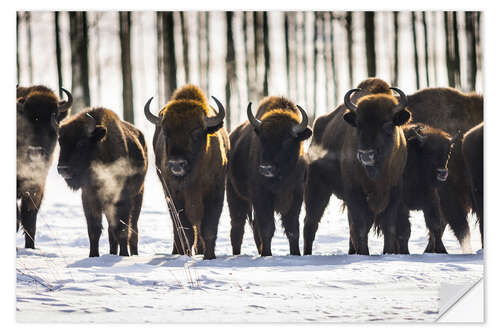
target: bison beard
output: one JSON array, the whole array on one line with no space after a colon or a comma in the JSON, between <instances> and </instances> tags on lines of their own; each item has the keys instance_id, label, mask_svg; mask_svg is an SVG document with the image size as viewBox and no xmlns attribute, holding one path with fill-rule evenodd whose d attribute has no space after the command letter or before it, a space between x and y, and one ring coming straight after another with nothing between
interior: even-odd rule
<instances>
[{"instance_id":1,"label":"bison beard","mask_svg":"<svg viewBox=\"0 0 500 333\"><path fill-rule=\"evenodd\" d=\"M25 248L34 248L35 244L36 223L37 215L44 193L45 183L49 168L52 162L53 152L57 141L59 122L65 118L72 103L72 96L67 90L60 88L68 96L68 101L59 101L57 97L52 90L44 86L32 86L30 87L17 87L16 119L17 125L17 147L16 158L17 168L16 172L17 184L17 231L22 225L25 235Z\"/></svg>"},{"instance_id":2,"label":"bison beard","mask_svg":"<svg viewBox=\"0 0 500 333\"><path fill-rule=\"evenodd\" d=\"M308 167L305 192L306 217L304 223L304 254L312 254L312 245L319 222L332 192L347 205L350 230L350 239L349 254L369 254L368 243L368 233L374 222L378 231L384 234L384 253L408 253L407 242L397 236L401 234L409 234L409 225L398 226L398 211L401 203L402 185L401 179L406 162L407 153L404 135L400 127L410 119L411 115L405 108L405 95L398 89L392 88L376 79L369 79L362 82L357 89L350 90L345 97L345 103L329 114L318 118L314 125L313 141L310 149L314 153L308 156L310 163ZM400 104L391 94L390 89L395 90L402 97ZM351 93L355 93L354 100L351 100Z\"/></svg>"},{"instance_id":3,"label":"bison beard","mask_svg":"<svg viewBox=\"0 0 500 333\"><path fill-rule=\"evenodd\" d=\"M129 255L129 247L131 255L138 255L138 218L141 210L144 188L144 180L147 168L147 149L143 134L131 124L120 120L115 113L110 110L102 108L94 108L86 110L72 117L61 126L59 142L61 148L58 166L58 171L72 190L82 189L82 202L87 224L90 246L90 257L99 256L99 241L102 230L102 214L104 213L108 222L108 227L110 254Z\"/></svg>"},{"instance_id":4,"label":"bison beard","mask_svg":"<svg viewBox=\"0 0 500 333\"><path fill-rule=\"evenodd\" d=\"M231 241L234 255L240 254L245 222L247 217L253 230L254 238L259 254L266 256L272 255L271 242L275 229L274 212L279 212L290 246L290 255L300 255L299 244L299 217L303 194L303 182L306 164L302 154L302 142L312 134L307 125L308 118L306 112L286 98L268 97L261 101L256 117L253 116L250 103L247 109L249 123L245 123L236 128L230 135L231 144L230 167L227 179L227 197L231 218ZM299 121L299 111L303 119ZM252 207L255 214L252 220Z\"/></svg>"},{"instance_id":5,"label":"bison beard","mask_svg":"<svg viewBox=\"0 0 500 333\"><path fill-rule=\"evenodd\" d=\"M221 103L215 99L219 112L217 113L210 107L204 95L196 86L187 85L174 92L171 100L160 112L159 118L152 114L149 109L152 98L146 103L144 110L146 116L149 121L156 125L153 141L157 173L162 184L167 202L171 199L178 212L170 212L173 223L178 218L172 214L178 214L181 224L173 226L174 235L173 254L190 254L193 245L197 253L204 253L204 259L215 259L215 246L219 220L222 210L225 189L224 182L227 170L227 154L229 150L229 141L226 130L222 128L225 112Z\"/></svg>"}]
</instances>

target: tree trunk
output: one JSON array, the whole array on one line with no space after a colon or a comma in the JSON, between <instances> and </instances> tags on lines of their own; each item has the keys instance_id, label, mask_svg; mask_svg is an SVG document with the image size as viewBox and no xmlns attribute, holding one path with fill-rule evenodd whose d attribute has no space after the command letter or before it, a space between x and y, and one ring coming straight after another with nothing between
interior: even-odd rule
<instances>
[{"instance_id":1,"label":"tree trunk","mask_svg":"<svg viewBox=\"0 0 500 333\"><path fill-rule=\"evenodd\" d=\"M428 87L430 86L429 65L429 54L428 35L427 22L426 13L422 11L422 17L424 32L424 46L425 52L424 56L425 58L426 78L426 86Z\"/></svg>"},{"instance_id":2,"label":"tree trunk","mask_svg":"<svg viewBox=\"0 0 500 333\"><path fill-rule=\"evenodd\" d=\"M419 66L418 49L417 44L416 23L416 14L413 10L411 13L412 29L414 52L414 67L416 78L416 86L417 90L420 89L420 83Z\"/></svg>"},{"instance_id":3,"label":"tree trunk","mask_svg":"<svg viewBox=\"0 0 500 333\"><path fill-rule=\"evenodd\" d=\"M318 81L317 83L318 78L317 61L319 51L318 48L318 38L319 26L321 18L320 12L314 12L314 21L313 44L313 118L316 118L317 103L318 89Z\"/></svg>"},{"instance_id":4,"label":"tree trunk","mask_svg":"<svg viewBox=\"0 0 500 333\"><path fill-rule=\"evenodd\" d=\"M157 66L157 84L158 102L160 106L165 100L165 96L163 84L164 83L163 74L163 22L162 24L163 18L163 12L156 12L156 30L157 34L156 39L157 46L156 44Z\"/></svg>"},{"instance_id":5,"label":"tree trunk","mask_svg":"<svg viewBox=\"0 0 500 333\"><path fill-rule=\"evenodd\" d=\"M254 44L254 76L254 80L256 89L255 90L255 98L259 101L262 96L260 91L256 88L260 86L260 79L259 72L261 53L262 40L261 39L261 26L260 13L255 10L252 14L253 22Z\"/></svg>"},{"instance_id":6,"label":"tree trunk","mask_svg":"<svg viewBox=\"0 0 500 333\"><path fill-rule=\"evenodd\" d=\"M481 37L481 16L482 12L478 11L477 13L476 11L476 26L475 30L476 36L476 43L477 65L478 71L482 71L482 58Z\"/></svg>"},{"instance_id":7,"label":"tree trunk","mask_svg":"<svg viewBox=\"0 0 500 333\"><path fill-rule=\"evenodd\" d=\"M206 85L207 83L206 90L207 94L209 93L210 89L210 61L211 57L210 36L210 12L206 11L208 12L205 12L205 25L206 47Z\"/></svg>"},{"instance_id":8,"label":"tree trunk","mask_svg":"<svg viewBox=\"0 0 500 333\"><path fill-rule=\"evenodd\" d=\"M242 12L243 20L243 34L244 48L245 66L247 95L247 99L250 100L252 99L252 94L251 83L252 81L250 75L250 57L248 43L248 23L247 12Z\"/></svg>"},{"instance_id":9,"label":"tree trunk","mask_svg":"<svg viewBox=\"0 0 500 333\"><path fill-rule=\"evenodd\" d=\"M175 53L174 26L173 12L163 12L163 16L162 20L163 26L163 67L165 75L164 80L165 94L166 100L169 100L177 87L176 76L176 69L177 67Z\"/></svg>"},{"instance_id":10,"label":"tree trunk","mask_svg":"<svg viewBox=\"0 0 500 333\"><path fill-rule=\"evenodd\" d=\"M89 83L88 47L88 28L86 12L69 12L70 22L71 57L72 77L72 87L73 103L72 110L82 111L82 109L91 105Z\"/></svg>"},{"instance_id":11,"label":"tree trunk","mask_svg":"<svg viewBox=\"0 0 500 333\"><path fill-rule=\"evenodd\" d=\"M29 80L30 84L33 84L34 77L33 76L33 61L32 44L32 40L31 19L31 14L28 10L27 12L25 12L26 29L27 35L27 45L28 51L27 49L28 57L28 68Z\"/></svg>"},{"instance_id":12,"label":"tree trunk","mask_svg":"<svg viewBox=\"0 0 500 333\"><path fill-rule=\"evenodd\" d=\"M102 77L101 64L100 60L99 51L101 48L101 40L100 29L99 25L100 21L101 13L95 13L95 27L94 25L95 32L95 50L96 48L95 55L95 63L97 83L97 97L96 95L97 104L102 104Z\"/></svg>"},{"instance_id":13,"label":"tree trunk","mask_svg":"<svg viewBox=\"0 0 500 333\"><path fill-rule=\"evenodd\" d=\"M465 12L466 20L466 29L467 51L467 91L474 91L476 84L477 63L476 46L475 20L475 12Z\"/></svg>"},{"instance_id":14,"label":"tree trunk","mask_svg":"<svg viewBox=\"0 0 500 333\"><path fill-rule=\"evenodd\" d=\"M232 24L233 12L227 10L226 15L226 34L227 42L226 65L226 84L225 88L226 102L226 126L228 131L231 131L231 110L232 112L231 104L231 94L234 81L236 76L235 55Z\"/></svg>"},{"instance_id":15,"label":"tree trunk","mask_svg":"<svg viewBox=\"0 0 500 333\"><path fill-rule=\"evenodd\" d=\"M438 60L437 53L437 42L436 33L432 33L431 35L432 51L433 75L433 83L435 86L438 85L438 68L437 62L438 64L437 58ZM437 28L438 14L437 12L431 12L432 22L432 31L436 31Z\"/></svg>"},{"instance_id":16,"label":"tree trunk","mask_svg":"<svg viewBox=\"0 0 500 333\"><path fill-rule=\"evenodd\" d=\"M191 82L189 66L189 42L188 37L189 35L187 25L185 21L185 13L182 11L180 11L181 31L182 35L183 57L184 70L185 74L185 79L186 83L190 83Z\"/></svg>"},{"instance_id":17,"label":"tree trunk","mask_svg":"<svg viewBox=\"0 0 500 333\"><path fill-rule=\"evenodd\" d=\"M16 64L17 74L16 72L17 78L17 82L15 83L19 84L20 82L20 64L19 41L19 30L21 18L19 12L16 12Z\"/></svg>"},{"instance_id":18,"label":"tree trunk","mask_svg":"<svg viewBox=\"0 0 500 333\"><path fill-rule=\"evenodd\" d=\"M119 12L119 30L121 50L121 58L122 80L123 88L122 92L123 104L123 119L133 124L134 124L133 97L133 88L132 84L133 80L132 75L131 46L131 27L132 23L131 12Z\"/></svg>"},{"instance_id":19,"label":"tree trunk","mask_svg":"<svg viewBox=\"0 0 500 333\"><path fill-rule=\"evenodd\" d=\"M330 43L331 65L332 74L333 94L333 106L336 106L338 102L338 87L336 71L336 66L334 49L334 40L335 42L334 35L335 35L334 24L335 17L333 12L330 12L330 25L331 23L330 32Z\"/></svg>"},{"instance_id":20,"label":"tree trunk","mask_svg":"<svg viewBox=\"0 0 500 333\"><path fill-rule=\"evenodd\" d=\"M353 82L353 41L352 20L352 12L347 12L346 15L346 26L347 38L348 60L349 85L351 87L353 87L354 83Z\"/></svg>"},{"instance_id":21,"label":"tree trunk","mask_svg":"<svg viewBox=\"0 0 500 333\"><path fill-rule=\"evenodd\" d=\"M263 32L264 54L264 72L263 95L268 97L269 93L269 82L270 62L270 58L269 39L268 16L268 12L264 11L263 14Z\"/></svg>"},{"instance_id":22,"label":"tree trunk","mask_svg":"<svg viewBox=\"0 0 500 333\"><path fill-rule=\"evenodd\" d=\"M198 62L199 80L201 89L206 89L206 73L204 73L204 68L202 55L204 50L203 41L206 41L205 33L204 28L204 16L202 11L197 13L198 41L197 48Z\"/></svg>"},{"instance_id":23,"label":"tree trunk","mask_svg":"<svg viewBox=\"0 0 500 333\"><path fill-rule=\"evenodd\" d=\"M450 12L444 12L445 32L445 39L446 55L446 59L448 78L448 83L450 87L455 87L454 61L452 54L452 40L450 32Z\"/></svg>"},{"instance_id":24,"label":"tree trunk","mask_svg":"<svg viewBox=\"0 0 500 333\"><path fill-rule=\"evenodd\" d=\"M457 15L457 11L453 11L453 35L454 57L455 79L457 86L457 87L461 87L461 77L460 60L459 43Z\"/></svg>"},{"instance_id":25,"label":"tree trunk","mask_svg":"<svg viewBox=\"0 0 500 333\"><path fill-rule=\"evenodd\" d=\"M287 93L289 97L291 95L290 86L291 81L290 70L290 45L289 41L290 37L289 30L289 23L290 15L287 11L284 14L284 24L285 42L285 46L286 68L286 73L287 89Z\"/></svg>"},{"instance_id":26,"label":"tree trunk","mask_svg":"<svg viewBox=\"0 0 500 333\"><path fill-rule=\"evenodd\" d=\"M375 28L374 17L375 13L370 11L364 12L365 20L365 26L364 24L365 32L365 44L366 48L367 68L367 72L369 77L376 77L376 62L375 39Z\"/></svg>"},{"instance_id":27,"label":"tree trunk","mask_svg":"<svg viewBox=\"0 0 500 333\"><path fill-rule=\"evenodd\" d=\"M330 81L328 77L328 71L329 69L327 55L328 55L327 48L327 12L321 12L322 18L322 50L323 70L324 76L325 100L324 98L325 104L325 110L327 110L329 105L330 92L329 91Z\"/></svg>"},{"instance_id":28,"label":"tree trunk","mask_svg":"<svg viewBox=\"0 0 500 333\"><path fill-rule=\"evenodd\" d=\"M394 51L393 58L394 62L393 77L393 84L394 86L398 86L399 74L399 59L398 61L399 53L399 21L398 23L399 12L395 11L393 13L394 41Z\"/></svg>"},{"instance_id":29,"label":"tree trunk","mask_svg":"<svg viewBox=\"0 0 500 333\"><path fill-rule=\"evenodd\" d=\"M295 39L294 48L295 70L294 76L295 82L295 93L294 97L296 101L299 99L299 49L302 49L302 47L299 47L299 38L298 17L298 12L294 12L294 35Z\"/></svg>"},{"instance_id":30,"label":"tree trunk","mask_svg":"<svg viewBox=\"0 0 500 333\"><path fill-rule=\"evenodd\" d=\"M62 65L61 52L60 31L59 17L60 13L60 12L56 11L55 13L54 11L55 27L55 31L56 53L57 70L58 78L58 85L59 97L62 98L62 92L60 88L63 86Z\"/></svg>"}]
</instances>

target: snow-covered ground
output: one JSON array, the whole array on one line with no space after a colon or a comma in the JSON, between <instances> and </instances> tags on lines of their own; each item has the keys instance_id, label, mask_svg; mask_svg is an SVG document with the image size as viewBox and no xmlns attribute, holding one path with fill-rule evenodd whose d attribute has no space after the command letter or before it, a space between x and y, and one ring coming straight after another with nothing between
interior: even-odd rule
<instances>
[{"instance_id":1,"label":"snow-covered ground","mask_svg":"<svg viewBox=\"0 0 500 333\"><path fill-rule=\"evenodd\" d=\"M21 322L236 322L343 322L380 320L389 321L433 321L438 317L439 289L442 282L450 284L471 284L483 276L483 254L461 254L458 243L450 231L446 229L444 241L450 255L422 255L427 241L423 215L419 213L412 214L412 234L410 242L410 256L380 255L384 241L371 234L369 242L372 256L348 256L348 226L346 214L341 212L340 202L332 197L317 234L312 257L289 257L288 242L279 223L272 243L273 257L262 258L258 256L250 229L247 225L241 256L231 256L229 211L224 208L220 223L216 249L217 260L203 261L201 256L189 257L172 255L172 226L158 179L152 169L147 173L144 203L139 221L139 256L122 258L108 254L107 224L103 218L104 231L100 243L101 258L88 258L88 237L79 192L71 192L53 166L50 172L45 197L38 218L35 250L24 250L24 237L20 231L17 236L17 299L16 308L17 320ZM480 248L479 229L471 221L472 251L477 253Z\"/></svg>"}]
</instances>

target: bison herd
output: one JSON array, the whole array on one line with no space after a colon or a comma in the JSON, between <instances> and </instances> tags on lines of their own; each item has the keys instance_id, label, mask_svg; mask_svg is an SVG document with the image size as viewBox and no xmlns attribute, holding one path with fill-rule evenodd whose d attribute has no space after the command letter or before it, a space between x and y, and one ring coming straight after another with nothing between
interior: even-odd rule
<instances>
[{"instance_id":1,"label":"bison herd","mask_svg":"<svg viewBox=\"0 0 500 333\"><path fill-rule=\"evenodd\" d=\"M332 194L342 201L347 211L350 232L349 254L369 255L368 235L371 228L384 237L383 254L409 254L408 245L410 230L409 211L422 210L429 235L425 253L447 253L442 241L443 231L448 224L463 248L469 248L468 212L472 210L477 217L483 243L483 96L473 93L465 94L453 88L428 88L409 95L378 78L368 78L345 94L344 102L331 112L317 118L311 131L306 110L285 97L266 97L259 103L255 115L250 102L247 108L248 120L228 134L223 126L225 114L224 106L213 96L217 108L212 107L202 91L194 85L187 85L177 90L156 117L150 110L151 97L144 106L145 117L155 126L153 142L156 169L174 225L173 254L203 254L204 259L214 259L218 226L226 193L231 222L230 235L233 255L240 255L245 223L250 223L258 253L263 256L272 256L271 243L275 230L275 213L279 213L292 255L299 255L299 215L304 202L303 253L310 256L319 223ZM17 86L17 227L24 230L26 248L35 248L36 217L43 197L46 179L57 140L60 147L57 169L71 190L81 189L82 203L87 223L91 257L98 256L103 212L107 219L110 253L125 256L138 254L138 220L141 210L148 159L147 147L143 133L131 124L121 120L113 111L103 108L89 108L66 119L72 104L72 94L62 88L68 101L60 101L55 93L45 86L21 87ZM304 142L311 137L311 141L306 153Z\"/></svg>"}]
</instances>

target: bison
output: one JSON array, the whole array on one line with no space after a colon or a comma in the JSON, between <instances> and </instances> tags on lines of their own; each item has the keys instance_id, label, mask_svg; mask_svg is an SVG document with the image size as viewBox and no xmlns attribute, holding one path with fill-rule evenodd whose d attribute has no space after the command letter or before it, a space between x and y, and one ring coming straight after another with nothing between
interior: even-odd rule
<instances>
[{"instance_id":1,"label":"bison","mask_svg":"<svg viewBox=\"0 0 500 333\"><path fill-rule=\"evenodd\" d=\"M405 94L397 88L393 88L372 79L361 82L358 88L347 91L343 104L329 114L318 118L314 124L312 141L308 154L309 163L305 188L305 199L306 215L304 223L304 254L311 254L312 246L319 222L332 193L344 202L347 207L350 231L349 254L369 254L368 241L368 233L374 223L377 230L384 234L384 253L408 253L407 243L400 241L396 236L410 232L398 230L397 219L402 197L402 180L407 158L406 140L401 126L407 123L411 118L411 113L406 109L407 101ZM401 101L392 96L391 89L399 94Z\"/></svg>"},{"instance_id":2,"label":"bison","mask_svg":"<svg viewBox=\"0 0 500 333\"><path fill-rule=\"evenodd\" d=\"M240 254L245 222L248 215L259 254L263 256L271 256L271 241L275 230L274 211L281 215L284 229L290 245L290 255L300 255L299 244L299 216L303 199L303 186L306 164L303 154L303 141L312 135L311 129L307 126L308 118L305 111L288 99L277 97L267 97L261 101L256 116L253 115L250 102L247 109L248 122L243 123L230 133L231 149L229 164L229 171L227 179L227 197L231 218L231 241L234 255ZM253 206L255 221L251 218Z\"/></svg>"},{"instance_id":3,"label":"bison","mask_svg":"<svg viewBox=\"0 0 500 333\"><path fill-rule=\"evenodd\" d=\"M129 256L128 246L132 255L138 255L138 219L141 209L144 190L144 180L148 164L146 143L143 134L130 123L120 120L113 111L103 108L90 108L79 113L67 120L61 125L59 138L60 154L57 169L71 190L81 189L82 202L87 224L90 246L90 257L99 257L99 241L102 229L102 213L106 216L108 227L110 254L118 254L118 245L120 256Z\"/></svg>"},{"instance_id":4,"label":"bison","mask_svg":"<svg viewBox=\"0 0 500 333\"><path fill-rule=\"evenodd\" d=\"M153 139L153 143L157 173L162 183L167 202L172 199L179 216L181 226L174 225L174 239L173 254L191 254L191 248L195 247L197 253L204 253L204 259L214 259L218 226L223 204L225 189L224 183L227 171L229 144L227 132L223 127L225 112L223 105L213 96L219 110L218 114L210 107L204 95L199 88L193 85L187 85L174 92L170 101L159 113L159 117L154 115L150 111L150 105L152 98L148 100L144 108L145 115L149 121L156 125ZM176 216L171 216L174 222Z\"/></svg>"},{"instance_id":5,"label":"bison","mask_svg":"<svg viewBox=\"0 0 500 333\"><path fill-rule=\"evenodd\" d=\"M17 183L16 205L17 211L17 231L22 225L25 236L25 248L35 248L35 239L37 215L43 198L47 174L52 162L53 154L58 139L59 122L66 117L72 104L72 95L66 89L60 88L68 97L68 101L60 101L52 90L42 85L27 87L17 87L17 111L16 115L17 129L16 147L17 151L16 161L17 167L16 173Z\"/></svg>"},{"instance_id":6,"label":"bison","mask_svg":"<svg viewBox=\"0 0 500 333\"><path fill-rule=\"evenodd\" d=\"M447 253L441 239L443 226L441 219L441 205L438 190L446 181L448 177L448 162L454 146L460 136L452 137L444 131L421 123L414 123L403 126L403 130L407 141L408 156L403 178L403 204L399 212L400 225L409 224L409 210L422 210L424 214L426 225L429 231L429 240L425 252L432 253ZM402 242L408 242L409 232L405 235L399 235ZM409 231L409 227L401 229Z\"/></svg>"},{"instance_id":7,"label":"bison","mask_svg":"<svg viewBox=\"0 0 500 333\"><path fill-rule=\"evenodd\" d=\"M468 131L464 136L462 146L462 150L468 176L468 182L470 186L473 200L472 207L473 212L477 215L480 228L482 248L484 246L483 241L483 131L484 123L482 122Z\"/></svg>"}]
</instances>

